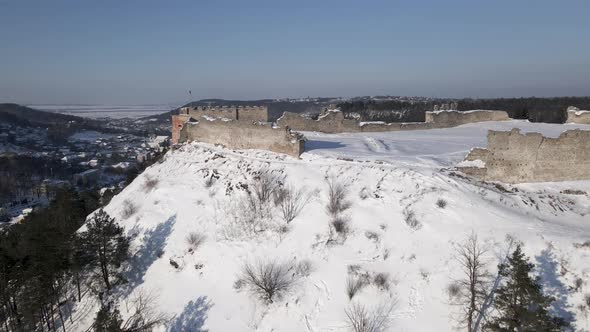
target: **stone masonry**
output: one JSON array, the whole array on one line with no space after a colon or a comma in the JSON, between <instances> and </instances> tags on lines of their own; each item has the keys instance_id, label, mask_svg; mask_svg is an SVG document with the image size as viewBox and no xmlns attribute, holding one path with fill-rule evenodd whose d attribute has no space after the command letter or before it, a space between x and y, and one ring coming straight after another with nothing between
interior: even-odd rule
<instances>
[{"instance_id":1,"label":"stone masonry","mask_svg":"<svg viewBox=\"0 0 590 332\"><path fill-rule=\"evenodd\" d=\"M586 124L590 124L590 111L585 110L581 110L575 107L574 107L569 106L567 110L567 116L566 123Z\"/></svg>"},{"instance_id":2,"label":"stone masonry","mask_svg":"<svg viewBox=\"0 0 590 332\"><path fill-rule=\"evenodd\" d=\"M282 153L297 157L304 151L304 140L303 136L288 129L274 128L270 124L231 120L227 121L201 118L199 122L191 121L185 123L179 134L178 142L196 141L214 144L219 144L231 149L259 149Z\"/></svg>"},{"instance_id":3,"label":"stone masonry","mask_svg":"<svg viewBox=\"0 0 590 332\"><path fill-rule=\"evenodd\" d=\"M511 183L534 182L546 182L590 179L590 131L576 129L563 132L558 138L548 138L539 133L531 133L521 134L518 128L511 131L488 131L488 149L474 148L467 156L464 162L460 163L458 169L467 174L483 180L496 181Z\"/></svg>"},{"instance_id":4,"label":"stone masonry","mask_svg":"<svg viewBox=\"0 0 590 332\"><path fill-rule=\"evenodd\" d=\"M172 115L172 134L171 140L173 144L179 143L180 132L184 126L184 124L192 119L198 121L203 118L228 120L248 122L268 122L269 115L267 106L198 106L194 107L181 107L178 115Z\"/></svg>"},{"instance_id":5,"label":"stone masonry","mask_svg":"<svg viewBox=\"0 0 590 332\"><path fill-rule=\"evenodd\" d=\"M360 122L350 119L345 119L343 113L337 110L332 110L321 116L316 120L305 118L296 113L285 112L282 117L277 120L277 124L282 127L288 127L294 130L305 131L314 131L328 133L357 132L375 132L392 131L415 130L454 127L463 124L486 121L495 121L510 120L508 114L504 111L491 111L483 110L463 112L455 111L444 111L426 112L426 122L400 123L368 122Z\"/></svg>"}]
</instances>

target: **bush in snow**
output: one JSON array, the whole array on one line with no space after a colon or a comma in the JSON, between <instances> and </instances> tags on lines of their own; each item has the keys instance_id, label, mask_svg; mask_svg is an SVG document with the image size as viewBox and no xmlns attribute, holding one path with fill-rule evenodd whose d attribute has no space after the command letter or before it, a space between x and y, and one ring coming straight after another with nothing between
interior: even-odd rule
<instances>
[{"instance_id":1,"label":"bush in snow","mask_svg":"<svg viewBox=\"0 0 590 332\"><path fill-rule=\"evenodd\" d=\"M285 222L289 223L298 216L303 209L310 201L312 197L310 193L307 192L305 188L297 189L291 186L287 186L280 188L275 191L275 204L279 206L282 213L282 217Z\"/></svg>"},{"instance_id":2,"label":"bush in snow","mask_svg":"<svg viewBox=\"0 0 590 332\"><path fill-rule=\"evenodd\" d=\"M204 243L206 239L206 235L196 232L192 232L187 235L186 240L186 241L189 246L189 251L195 251Z\"/></svg>"},{"instance_id":3,"label":"bush in snow","mask_svg":"<svg viewBox=\"0 0 590 332\"><path fill-rule=\"evenodd\" d=\"M297 276L293 270L293 265L289 263L279 263L275 261L265 262L259 261L255 263L248 263L244 265L236 285L239 285L239 288L247 287L251 293L267 302L272 303L275 299L279 298L293 287L297 280Z\"/></svg>"},{"instance_id":4,"label":"bush in snow","mask_svg":"<svg viewBox=\"0 0 590 332\"><path fill-rule=\"evenodd\" d=\"M365 200L370 197L370 193L368 188L367 187L363 187L359 193L359 198L360 196L361 200Z\"/></svg>"},{"instance_id":5,"label":"bush in snow","mask_svg":"<svg viewBox=\"0 0 590 332\"><path fill-rule=\"evenodd\" d=\"M148 192L151 191L156 188L159 182L159 180L148 175L146 175L145 178L146 178L143 184L143 188L144 192Z\"/></svg>"},{"instance_id":6,"label":"bush in snow","mask_svg":"<svg viewBox=\"0 0 590 332\"><path fill-rule=\"evenodd\" d=\"M309 276L314 270L313 263L309 260L305 259L298 263L295 269L295 272L299 275L303 277L309 277Z\"/></svg>"},{"instance_id":7,"label":"bush in snow","mask_svg":"<svg viewBox=\"0 0 590 332\"><path fill-rule=\"evenodd\" d=\"M382 290L389 290L390 286L389 278L390 278L389 274L387 273L377 273L373 278L373 282L375 286Z\"/></svg>"},{"instance_id":8,"label":"bush in snow","mask_svg":"<svg viewBox=\"0 0 590 332\"><path fill-rule=\"evenodd\" d=\"M413 210L405 210L404 213L404 219L407 225L411 228L415 230L420 229L421 225L420 221L416 218L415 213Z\"/></svg>"},{"instance_id":9,"label":"bush in snow","mask_svg":"<svg viewBox=\"0 0 590 332\"><path fill-rule=\"evenodd\" d=\"M365 234L366 238L375 242L379 242L379 234L373 231L367 231L366 230Z\"/></svg>"},{"instance_id":10,"label":"bush in snow","mask_svg":"<svg viewBox=\"0 0 590 332\"><path fill-rule=\"evenodd\" d=\"M131 201L128 199L127 199L123 201L123 208L122 213L121 215L123 219L127 219L137 212L137 208L135 204Z\"/></svg>"},{"instance_id":11,"label":"bush in snow","mask_svg":"<svg viewBox=\"0 0 590 332\"><path fill-rule=\"evenodd\" d=\"M447 286L447 292L449 296L449 298L454 299L458 298L461 294L461 286L459 283L455 282L451 283Z\"/></svg>"},{"instance_id":12,"label":"bush in snow","mask_svg":"<svg viewBox=\"0 0 590 332\"><path fill-rule=\"evenodd\" d=\"M388 330L391 325L391 315L395 306L395 302L383 303L371 310L368 309L363 305L355 301L350 307L345 310L350 328L355 332L383 332Z\"/></svg>"},{"instance_id":13,"label":"bush in snow","mask_svg":"<svg viewBox=\"0 0 590 332\"><path fill-rule=\"evenodd\" d=\"M277 175L268 170L262 170L260 174L255 177L253 182L251 186L251 193L259 205L264 205L268 204L275 194L275 192L279 189L281 184L283 180L283 177Z\"/></svg>"},{"instance_id":14,"label":"bush in snow","mask_svg":"<svg viewBox=\"0 0 590 332\"><path fill-rule=\"evenodd\" d=\"M343 184L339 182L334 178L327 178L328 190L328 203L326 207L328 214L334 218L338 216L343 212L351 207L351 203L347 199L348 193L347 189Z\"/></svg>"},{"instance_id":15,"label":"bush in snow","mask_svg":"<svg viewBox=\"0 0 590 332\"><path fill-rule=\"evenodd\" d=\"M588 308L590 308L590 293L586 293L588 294L585 294L584 300L586 305L587 305Z\"/></svg>"},{"instance_id":16,"label":"bush in snow","mask_svg":"<svg viewBox=\"0 0 590 332\"><path fill-rule=\"evenodd\" d=\"M362 290L367 284L366 279L361 276L357 276L349 275L346 282L346 293L350 301L360 290Z\"/></svg>"},{"instance_id":17,"label":"bush in snow","mask_svg":"<svg viewBox=\"0 0 590 332\"><path fill-rule=\"evenodd\" d=\"M447 201L441 198L442 199L438 199L436 202L437 207L442 208L440 209L444 209L447 205Z\"/></svg>"},{"instance_id":18,"label":"bush in snow","mask_svg":"<svg viewBox=\"0 0 590 332\"><path fill-rule=\"evenodd\" d=\"M350 231L348 219L344 217L339 216L334 218L330 224L330 237L328 241L330 241L328 242L335 241L334 235L335 236L334 232L335 233L337 234L341 242L345 241Z\"/></svg>"},{"instance_id":19,"label":"bush in snow","mask_svg":"<svg viewBox=\"0 0 590 332\"><path fill-rule=\"evenodd\" d=\"M213 185L215 181L215 179L212 174L211 176L206 179L204 184L206 188L211 188Z\"/></svg>"}]
</instances>

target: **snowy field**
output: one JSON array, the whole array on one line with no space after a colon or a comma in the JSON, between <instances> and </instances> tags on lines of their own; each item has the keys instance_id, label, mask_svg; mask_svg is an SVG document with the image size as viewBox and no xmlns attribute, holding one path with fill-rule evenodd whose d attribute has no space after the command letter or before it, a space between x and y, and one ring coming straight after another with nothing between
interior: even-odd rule
<instances>
[{"instance_id":1,"label":"snowy field","mask_svg":"<svg viewBox=\"0 0 590 332\"><path fill-rule=\"evenodd\" d=\"M168 112L176 108L176 106L166 105L133 105L129 106L111 105L26 105L29 107L40 110L95 119L98 118L111 118L116 119L127 118L131 118L135 119Z\"/></svg>"},{"instance_id":2,"label":"snowy field","mask_svg":"<svg viewBox=\"0 0 590 332\"><path fill-rule=\"evenodd\" d=\"M522 133L533 132L538 132L548 137L557 137L564 131L570 129L581 129L590 130L590 125L565 124L532 123L525 120L509 120L511 121L482 122L463 125L455 128L374 133L325 134L314 132L304 132L307 139L306 150L311 154L324 156L370 160L380 160L395 163L403 163L420 167L442 167L451 166L463 160L469 150L474 147L487 147L487 130L499 130L508 131L514 128L520 128Z\"/></svg>"},{"instance_id":3,"label":"snowy field","mask_svg":"<svg viewBox=\"0 0 590 332\"><path fill-rule=\"evenodd\" d=\"M160 331L260 331L327 332L350 331L345 310L353 303L360 303L371 309L383 304L392 305L390 331L454 331L458 323L453 319L459 309L452 305L447 287L461 275L453 246L474 231L489 250L485 257L488 271L495 276L498 264L514 246L515 241L521 241L543 283L545 292L557 297L551 311L569 320L577 330L590 330L589 318L578 309L585 293L590 293L590 248L575 246L590 239L590 199L588 195L561 194L564 189L590 191L590 181L527 184L501 187L487 185L457 177L442 169L463 158L470 148L485 145L486 129L510 129L516 125L524 130L556 135L570 126L510 121L467 125L456 128L425 131L331 135L307 133L309 150L299 159L263 151L231 151L205 144L191 143L167 154L163 162L151 166L109 204L105 210L117 219L132 238L132 258L124 273L128 283L118 286L115 291L123 315L129 315L123 302L142 292L157 296L157 308L171 317L169 325ZM266 217L252 225L245 207L246 187L251 188L260 171L282 178L281 182L309 193L311 201L286 229L278 207L269 204ZM296 284L272 303L266 303L239 286L238 278L245 263L270 260L295 264L305 261L311 265L309 272L298 275ZM331 241L327 211L328 189L326 178L346 185L346 199L351 205L343 214L349 226L348 234ZM372 283L364 287L350 300L346 292L347 279L361 275L372 278L380 273L387 275L387 288ZM94 318L99 303L87 296L76 308L77 330L85 331ZM191 231L206 235L206 241L193 252L185 239ZM585 280L580 289L574 290L573 286L577 278ZM130 215L124 211L131 204L137 211ZM448 202L445 208L437 207L439 198ZM156 179L157 183L152 189L144 185ZM416 223L411 227L407 221L413 218Z\"/></svg>"}]
</instances>

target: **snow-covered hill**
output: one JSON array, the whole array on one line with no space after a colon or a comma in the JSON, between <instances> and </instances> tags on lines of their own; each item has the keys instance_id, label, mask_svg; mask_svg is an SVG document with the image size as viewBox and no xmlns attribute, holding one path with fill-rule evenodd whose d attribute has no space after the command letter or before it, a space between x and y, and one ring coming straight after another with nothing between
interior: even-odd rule
<instances>
[{"instance_id":1,"label":"snow-covered hill","mask_svg":"<svg viewBox=\"0 0 590 332\"><path fill-rule=\"evenodd\" d=\"M130 284L118 287L115 294L123 299L145 291L157 297L160 310L174 317L165 331L348 331L345 309L354 301L372 307L385 303L396 303L391 316L395 331L451 331L457 324L451 317L458 309L451 305L447 288L460 274L452 244L464 241L472 231L491 249L486 257L490 272L495 275L497 265L510 249L510 239L522 240L526 252L534 263L547 292L557 297L553 310L572 321L578 329L590 329L590 322L577 307L590 290L590 248L575 245L590 240L590 197L586 194L563 194L564 189L590 192L590 181L526 184L514 186L476 183L454 174L447 166L463 157L471 147L485 145L485 127L513 127L515 122L470 125L427 132L333 135L308 135L311 150L303 154L301 160L262 151L236 152L193 142L167 154L163 162L150 167L108 205L105 210L117 219L133 238L131 265L125 275ZM283 178L283 184L304 189L313 196L308 206L290 223L286 234L278 207L272 207L272 218L260 223L256 232L244 222L247 211L242 203L255 178L262 170ZM266 304L245 290L236 289L236 282L244 263L261 261L310 262L313 268L282 298ZM330 218L327 213L328 187L326 178L346 185L351 208L344 212L351 230L346 239L328 242ZM372 284L363 288L351 301L346 293L346 283L350 273L374 275L381 273L389 274L389 290ZM87 302L75 309L81 331L91 324L98 304ZM185 237L192 232L206 234L206 241L191 253ZM527 125L527 130L556 131L556 125ZM572 289L579 277L585 282L579 290ZM134 205L137 211L130 216L123 210ZM439 198L448 202L444 209L436 205ZM413 218L419 225L413 228L405 221ZM147 179L157 183L152 190L146 186Z\"/></svg>"}]
</instances>

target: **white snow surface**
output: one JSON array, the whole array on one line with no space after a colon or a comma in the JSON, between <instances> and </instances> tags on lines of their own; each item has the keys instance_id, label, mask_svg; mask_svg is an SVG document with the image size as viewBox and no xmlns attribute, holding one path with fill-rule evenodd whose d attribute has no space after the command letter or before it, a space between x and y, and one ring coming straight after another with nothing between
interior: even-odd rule
<instances>
[{"instance_id":1,"label":"white snow surface","mask_svg":"<svg viewBox=\"0 0 590 332\"><path fill-rule=\"evenodd\" d=\"M154 164L112 200L105 209L121 223L133 238L130 265L125 268L124 275L130 282L114 290L121 302L143 291L158 297L158 309L174 317L161 331L349 331L345 311L351 302L345 293L348 265L356 265L370 274L384 272L390 275L390 290L381 290L373 285L366 286L352 299L370 307L383 303L397 302L391 315L393 331L453 331L457 324L451 317L460 309L449 304L448 285L461 276L459 264L454 260L453 244L464 240L473 231L489 249L486 259L489 271L495 275L497 265L510 249L507 237L521 241L543 282L545 291L557 298L551 311L570 319L577 329L588 329L588 321L577 308L585 293L590 293L590 248L578 248L573 245L590 239L590 199L588 195L565 195L560 193L564 189L581 190L590 193L590 181L528 184L498 187L460 178L441 168L461 159L474 146L485 146L486 129L509 129L516 124L524 130L556 135L571 126L505 121L438 130L360 134L307 134L310 150L297 159L284 155L255 150L237 152L199 143L191 143L167 154L163 162ZM277 230L284 223L277 208L273 208L275 218L266 222L266 232L250 233L236 222L244 212L237 203L245 196L244 185L251 184L256 172L263 169L285 176L285 183L317 192L304 211L290 223L289 232L281 236ZM246 291L233 289L243 263L275 259L279 261L311 261L314 268L309 276L301 278L289 293L267 305ZM327 244L329 217L326 213L327 193L326 177L336 178L347 186L351 208L346 211L352 232L342 244ZM92 324L98 304L88 296L76 309L77 330L83 331ZM195 252L189 254L185 236L196 231L207 235L206 242ZM411 210L422 225L419 229L411 229L403 219ZM126 219L122 218L125 200L137 206L137 213ZM147 192L143 185L148 177L159 181L156 188ZM586 280L580 291L571 290L577 277ZM441 198L449 204L443 209L434 204ZM216 179L209 188L205 181L213 175ZM180 264L179 270L170 265L170 258ZM122 315L129 315L122 304Z\"/></svg>"}]
</instances>

